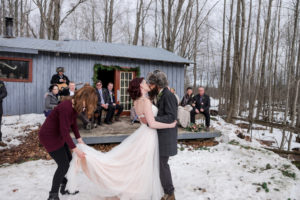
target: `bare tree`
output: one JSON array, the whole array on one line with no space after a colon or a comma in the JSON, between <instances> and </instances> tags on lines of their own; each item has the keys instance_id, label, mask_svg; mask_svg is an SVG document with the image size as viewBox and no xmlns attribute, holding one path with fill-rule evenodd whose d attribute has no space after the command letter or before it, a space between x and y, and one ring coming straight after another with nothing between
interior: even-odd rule
<instances>
[{"instance_id":1,"label":"bare tree","mask_svg":"<svg viewBox=\"0 0 300 200\"><path fill-rule=\"evenodd\" d=\"M225 43L226 39L225 38L225 26L226 8L226 0L224 0L223 11L223 21L222 38L222 47L221 62L220 73L219 90L219 111L222 110L223 110L223 98L222 94L223 88L224 66L224 61Z\"/></svg>"},{"instance_id":2,"label":"bare tree","mask_svg":"<svg viewBox=\"0 0 300 200\"><path fill-rule=\"evenodd\" d=\"M226 60L225 77L225 81L224 90L224 95L221 95L225 97L225 106L224 108L227 112L229 101L229 92L225 92L225 91L229 91L230 87L231 73L230 61L231 55L231 48L232 30L232 26L233 10L234 0L232 0L230 8L230 15L228 29L229 33L228 34L227 47L226 56Z\"/></svg>"},{"instance_id":3,"label":"bare tree","mask_svg":"<svg viewBox=\"0 0 300 200\"><path fill-rule=\"evenodd\" d=\"M238 0L237 3L236 15L235 32L234 51L234 60L233 64L232 77L230 95L230 102L229 109L226 120L229 122L232 122L232 118L236 116L238 95L240 76L240 57L239 44L240 40L239 36L240 30L240 12L241 2L244 0Z\"/></svg>"},{"instance_id":4,"label":"bare tree","mask_svg":"<svg viewBox=\"0 0 300 200\"><path fill-rule=\"evenodd\" d=\"M250 76L250 82L249 80L250 85L248 86L251 86L255 88L254 85L255 78L254 80L254 78L256 66L256 60L258 48L260 31L260 22L261 4L261 0L259 0L258 11L256 25L256 37L254 51L252 61L252 68ZM249 113L248 117L251 124L252 124L253 120L253 116L255 103L256 99L256 94L249 92ZM254 90L254 93L257 93L257 90Z\"/></svg>"},{"instance_id":5,"label":"bare tree","mask_svg":"<svg viewBox=\"0 0 300 200\"><path fill-rule=\"evenodd\" d=\"M244 53L244 60L243 65L244 65L243 69L242 84L241 96L240 111L240 115L242 111L243 109L244 111L245 100L246 95L246 91L247 91L245 87L246 86L246 82L247 66L248 51L249 39L251 23L252 13L252 1L250 1L250 6L248 20L247 32L245 48ZM250 66L247 67L250 68Z\"/></svg>"}]
</instances>

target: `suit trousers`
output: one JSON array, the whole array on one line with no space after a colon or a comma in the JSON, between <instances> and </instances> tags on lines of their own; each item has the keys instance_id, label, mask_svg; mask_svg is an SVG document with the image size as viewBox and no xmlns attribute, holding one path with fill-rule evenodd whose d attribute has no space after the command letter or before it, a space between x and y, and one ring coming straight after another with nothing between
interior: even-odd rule
<instances>
[{"instance_id":1,"label":"suit trousers","mask_svg":"<svg viewBox=\"0 0 300 200\"><path fill-rule=\"evenodd\" d=\"M170 156L160 156L160 177L163 188L165 194L169 194L170 195L174 193L174 188L171 173L170 168L168 163L169 157Z\"/></svg>"}]
</instances>

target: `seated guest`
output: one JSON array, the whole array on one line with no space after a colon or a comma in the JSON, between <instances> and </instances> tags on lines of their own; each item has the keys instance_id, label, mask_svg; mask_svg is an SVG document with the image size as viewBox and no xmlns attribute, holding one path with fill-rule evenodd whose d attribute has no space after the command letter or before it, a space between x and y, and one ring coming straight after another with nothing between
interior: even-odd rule
<instances>
[{"instance_id":1,"label":"seated guest","mask_svg":"<svg viewBox=\"0 0 300 200\"><path fill-rule=\"evenodd\" d=\"M69 88L68 93L69 91L69 96L74 96L76 88L76 86L75 82L71 81L70 83L69 81Z\"/></svg>"},{"instance_id":2,"label":"seated guest","mask_svg":"<svg viewBox=\"0 0 300 200\"><path fill-rule=\"evenodd\" d=\"M191 112L191 122L194 123L195 123L195 115L200 113L204 115L205 116L206 126L208 129L210 125L210 115L209 111L210 105L210 98L209 96L205 94L205 90L202 86L198 88L199 95L198 93L193 99L195 103Z\"/></svg>"},{"instance_id":3,"label":"seated guest","mask_svg":"<svg viewBox=\"0 0 300 200\"><path fill-rule=\"evenodd\" d=\"M170 88L170 90L175 96L177 100L179 106L179 98L177 94L176 93L175 89L174 88Z\"/></svg>"},{"instance_id":4,"label":"seated guest","mask_svg":"<svg viewBox=\"0 0 300 200\"><path fill-rule=\"evenodd\" d=\"M178 121L180 125L184 128L186 128L190 123L190 113L193 109L192 105L194 100L193 99L193 91L191 87L189 87L186 89L186 93L182 99L178 108Z\"/></svg>"},{"instance_id":5,"label":"seated guest","mask_svg":"<svg viewBox=\"0 0 300 200\"><path fill-rule=\"evenodd\" d=\"M186 93L183 97L180 103L180 106L184 107L188 105L192 106L194 101L193 98L193 89L190 87L189 86L186 90Z\"/></svg>"},{"instance_id":6,"label":"seated guest","mask_svg":"<svg viewBox=\"0 0 300 200\"><path fill-rule=\"evenodd\" d=\"M109 82L107 86L108 93L107 91L106 95L109 95L104 99L108 99L110 101L106 102L110 105L108 106L112 106L114 110L118 110L117 114L115 116L115 120L118 121L119 121L120 114L121 114L123 110L123 106L119 104L116 104L115 98L113 90L113 83L111 82ZM112 121L113 116L112 114L110 121Z\"/></svg>"},{"instance_id":7,"label":"seated guest","mask_svg":"<svg viewBox=\"0 0 300 200\"><path fill-rule=\"evenodd\" d=\"M45 103L45 108L44 113L47 118L48 116L51 112L58 104L59 103L58 92L59 92L58 87L56 84L54 84L49 87L49 91L47 95L46 94Z\"/></svg>"},{"instance_id":8,"label":"seated guest","mask_svg":"<svg viewBox=\"0 0 300 200\"><path fill-rule=\"evenodd\" d=\"M100 80L96 82L96 91L98 98L97 108L96 113L98 115L97 118L97 124L100 125L101 125L102 110L104 110L103 109L107 111L106 116L104 122L109 125L113 123L109 120L111 120L115 110L114 111L114 107L109 105L108 103L109 101L108 97L109 97L108 91L104 88L102 88L102 80L101 82Z\"/></svg>"},{"instance_id":9,"label":"seated guest","mask_svg":"<svg viewBox=\"0 0 300 200\"><path fill-rule=\"evenodd\" d=\"M75 82L71 81L70 80L68 88L64 88L60 93L61 96L74 96L76 90L76 86Z\"/></svg>"},{"instance_id":10,"label":"seated guest","mask_svg":"<svg viewBox=\"0 0 300 200\"><path fill-rule=\"evenodd\" d=\"M51 82L49 83L54 84L62 84L66 83L64 84L69 85L69 81L70 82L67 76L65 75L64 74L64 68L62 67L58 67L56 70L57 74L54 74L51 79Z\"/></svg>"}]
</instances>

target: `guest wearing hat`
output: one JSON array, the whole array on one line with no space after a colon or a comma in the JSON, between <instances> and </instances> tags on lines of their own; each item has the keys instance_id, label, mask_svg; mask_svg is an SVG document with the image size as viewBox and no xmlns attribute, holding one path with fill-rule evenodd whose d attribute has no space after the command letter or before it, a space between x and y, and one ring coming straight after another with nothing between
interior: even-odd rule
<instances>
[{"instance_id":1,"label":"guest wearing hat","mask_svg":"<svg viewBox=\"0 0 300 200\"><path fill-rule=\"evenodd\" d=\"M69 81L70 82L67 76L65 75L64 74L64 68L62 67L58 67L56 70L57 74L55 74L53 75L50 83L53 84L62 84L66 83L64 84L69 85Z\"/></svg>"}]
</instances>

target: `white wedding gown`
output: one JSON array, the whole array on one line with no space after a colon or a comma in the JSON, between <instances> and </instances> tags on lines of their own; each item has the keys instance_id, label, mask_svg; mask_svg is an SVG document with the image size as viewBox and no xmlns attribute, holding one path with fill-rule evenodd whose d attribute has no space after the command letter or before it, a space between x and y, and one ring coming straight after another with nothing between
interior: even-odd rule
<instances>
[{"instance_id":1,"label":"white wedding gown","mask_svg":"<svg viewBox=\"0 0 300 200\"><path fill-rule=\"evenodd\" d=\"M68 189L72 191L76 190L78 172L82 170L87 177L97 186L98 193L102 198L111 197L116 197L122 200L159 200L163 196L163 192L159 176L159 157L158 138L156 129L150 129L146 124L142 124L135 132L125 139L122 143L106 153L98 151L91 147L82 144L78 144L77 147L85 153L86 155L84 160L78 158L78 156L74 153L67 176L68 180ZM152 110L155 117L158 111L157 107L152 106Z\"/></svg>"}]
</instances>

